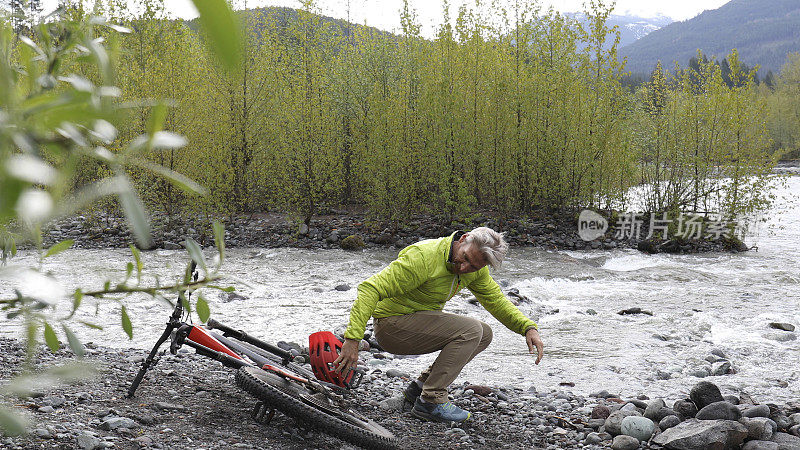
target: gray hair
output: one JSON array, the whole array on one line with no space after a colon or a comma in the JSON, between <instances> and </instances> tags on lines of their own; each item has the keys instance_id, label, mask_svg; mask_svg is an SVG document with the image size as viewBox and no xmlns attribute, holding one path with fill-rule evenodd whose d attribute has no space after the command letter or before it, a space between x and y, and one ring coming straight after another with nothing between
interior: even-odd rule
<instances>
[{"instance_id":1,"label":"gray hair","mask_svg":"<svg viewBox=\"0 0 800 450\"><path fill-rule=\"evenodd\" d=\"M495 270L499 269L507 253L509 245L504 239L503 235L492 229L487 227L478 227L469 232L466 238L465 243L477 246L479 250L486 258L488 265Z\"/></svg>"}]
</instances>

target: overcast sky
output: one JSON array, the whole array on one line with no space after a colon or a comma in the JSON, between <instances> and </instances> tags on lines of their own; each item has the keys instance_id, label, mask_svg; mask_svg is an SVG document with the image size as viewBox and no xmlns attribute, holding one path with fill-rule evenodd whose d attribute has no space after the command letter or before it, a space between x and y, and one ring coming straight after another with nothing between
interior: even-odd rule
<instances>
[{"instance_id":1,"label":"overcast sky","mask_svg":"<svg viewBox=\"0 0 800 450\"><path fill-rule=\"evenodd\" d=\"M614 14L631 14L644 17L667 16L675 20L685 20L693 17L705 10L716 9L730 0L617 0ZM349 0L351 21L372 26L390 31L395 31L400 27L398 11L402 8L402 0ZM431 35L435 25L441 24L442 2L438 0L410 0L410 4L416 11L425 35ZM193 18L198 15L190 0L165 0L168 9L172 14L184 18ZM319 0L318 4L324 14L338 18L346 18L346 14L348 0ZM564 12L573 12L582 10L583 0L541 0L541 5L546 8L552 5L558 10ZM248 8L264 6L281 6L300 7L300 2L295 0L247 0ZM459 6L465 3L472 5L475 0L450 0L451 8L451 17L455 17ZM58 0L42 0L46 10L54 8ZM501 4L513 4L513 0L494 0ZM234 4L241 8L245 0L234 0ZM491 4L492 0L482 0L481 4ZM0 0L4 5L6 1Z\"/></svg>"},{"instance_id":2,"label":"overcast sky","mask_svg":"<svg viewBox=\"0 0 800 450\"><path fill-rule=\"evenodd\" d=\"M716 9L730 0L617 0L614 14L631 14L646 17L661 15L667 16L675 20L685 20L693 17L705 10ZM350 13L351 21L368 25L391 31L400 27L398 11L402 8L402 0L350 0ZM441 23L442 2L435 0L411 0L410 3L417 12L419 21L423 26L424 34L430 34L435 24ZM176 15L185 18L194 18L197 14L190 0L166 0L167 8ZM324 14L339 18L346 18L347 0L318 0ZM563 12L582 11L583 0L542 0L541 4L545 7L552 6ZM269 5L299 7L300 2L295 0L247 0L248 8ZM458 8L462 3L474 4L474 0L450 0L451 8L451 17L455 17ZM498 3L513 4L513 0L498 0ZM482 4L489 4L492 0L482 0ZM243 0L236 0L235 4L242 4Z\"/></svg>"}]
</instances>

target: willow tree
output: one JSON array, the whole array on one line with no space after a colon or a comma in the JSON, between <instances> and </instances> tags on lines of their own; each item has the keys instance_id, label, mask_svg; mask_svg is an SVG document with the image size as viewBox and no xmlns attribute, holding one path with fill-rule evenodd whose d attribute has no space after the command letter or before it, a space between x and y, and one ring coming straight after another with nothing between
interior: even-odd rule
<instances>
[{"instance_id":1,"label":"willow tree","mask_svg":"<svg viewBox=\"0 0 800 450\"><path fill-rule=\"evenodd\" d=\"M335 197L341 188L340 160L336 157L341 145L338 141L340 135L336 131L338 127L333 115L328 113L334 105L326 83L334 46L329 44L335 38L330 24L322 21L313 1L306 1L293 22L288 26L284 52L286 68L286 81L283 85L280 102L283 108L282 125L283 131L279 161L287 181L283 188L288 208L302 218L307 218L316 213L319 207L329 199Z\"/></svg>"}]
</instances>

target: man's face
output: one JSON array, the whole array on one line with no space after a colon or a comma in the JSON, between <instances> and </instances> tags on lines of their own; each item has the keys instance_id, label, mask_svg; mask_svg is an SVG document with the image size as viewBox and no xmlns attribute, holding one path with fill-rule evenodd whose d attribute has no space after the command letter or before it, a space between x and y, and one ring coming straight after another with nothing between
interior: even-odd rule
<instances>
[{"instance_id":1,"label":"man's face","mask_svg":"<svg viewBox=\"0 0 800 450\"><path fill-rule=\"evenodd\" d=\"M477 271L487 265L486 257L481 253L477 247L471 244L466 244L465 242L466 234L456 243L459 244L455 246L452 260L453 262L453 270L455 274L465 274Z\"/></svg>"}]
</instances>

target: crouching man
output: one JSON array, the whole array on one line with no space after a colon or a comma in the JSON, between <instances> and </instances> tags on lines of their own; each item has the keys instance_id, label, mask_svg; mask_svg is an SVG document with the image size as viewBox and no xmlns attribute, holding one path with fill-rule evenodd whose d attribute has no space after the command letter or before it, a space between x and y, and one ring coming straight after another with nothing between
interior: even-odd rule
<instances>
[{"instance_id":1,"label":"crouching man","mask_svg":"<svg viewBox=\"0 0 800 450\"><path fill-rule=\"evenodd\" d=\"M505 257L508 247L501 234L487 227L480 227L468 232L459 231L450 236L437 239L424 240L403 249L391 264L359 285L357 298L353 304L342 350L334 365L340 374L356 367L358 360L358 346L370 316L374 317L374 336L383 349L394 354L415 355L440 351L434 363L405 389L405 399L413 404L412 415L425 420L444 422L465 422L471 414L449 402L447 389L468 362L489 345L492 339L492 329L485 323L469 317L442 312L444 304L464 287L473 293L482 306L510 330L524 336L531 355L536 350L536 365L543 356L543 344L535 323L524 315L507 299L489 273L487 265L497 270Z\"/></svg>"}]
</instances>

